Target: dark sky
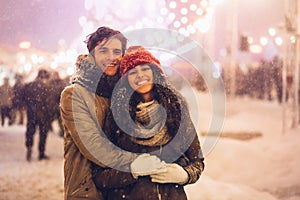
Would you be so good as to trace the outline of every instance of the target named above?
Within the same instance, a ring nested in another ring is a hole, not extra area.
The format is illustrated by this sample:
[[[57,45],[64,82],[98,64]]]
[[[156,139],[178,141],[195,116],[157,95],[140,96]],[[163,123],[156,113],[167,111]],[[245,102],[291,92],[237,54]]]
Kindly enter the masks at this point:
[[[69,46],[82,31],[77,19],[83,15],[87,15],[84,6],[84,0],[0,0],[0,25],[1,29],[0,39],[0,43],[16,45],[23,40],[27,40],[31,41],[33,46],[42,49],[54,51],[58,48],[58,40],[64,38]],[[267,35],[268,28],[276,26],[283,21],[283,16],[284,0],[237,0],[238,4],[238,15],[239,31],[248,33],[254,36],[262,36]],[[230,4],[231,0],[225,0],[216,8],[216,42],[220,43],[225,40],[226,30],[226,9]],[[131,6],[122,6],[129,10]],[[126,4],[126,1],[120,1],[119,3]],[[113,7],[111,10],[114,11]]]
[[[68,43],[82,31],[77,19],[85,13],[83,0],[76,0],[72,1],[68,0],[32,0],[28,1],[20,0],[0,0],[0,24],[1,30],[0,39],[0,43],[16,45],[23,40],[27,40],[31,41],[33,46],[47,50],[53,50],[57,49],[58,39],[64,38]]]

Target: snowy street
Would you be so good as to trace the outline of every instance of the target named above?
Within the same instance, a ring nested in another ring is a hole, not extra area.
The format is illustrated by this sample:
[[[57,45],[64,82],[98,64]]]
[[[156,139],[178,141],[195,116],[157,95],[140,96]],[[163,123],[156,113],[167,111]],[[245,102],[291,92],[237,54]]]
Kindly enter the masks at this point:
[[[205,163],[206,167],[203,175],[197,183],[186,187],[187,194],[191,200],[258,200],[295,200],[300,199],[300,155],[300,127],[291,130],[288,126],[284,135],[282,131],[282,107],[275,101],[262,101],[245,98],[227,99],[226,108],[226,116],[223,130],[224,136],[219,138],[214,148],[206,157]],[[63,199],[63,139],[56,134],[56,129],[49,134],[45,152],[50,156],[50,160],[37,161],[37,150],[38,134],[35,135],[35,142],[33,150],[33,159],[29,164],[25,158],[26,149],[24,143],[25,126],[16,125],[10,126],[0,127],[0,199],[7,200],[21,199],[26,200],[37,200],[41,199],[54,200]],[[200,105],[201,113],[200,119],[204,122],[209,121],[209,109],[206,104],[210,96],[201,94],[200,99],[204,102]],[[253,138],[242,140],[238,137],[232,138],[234,134],[250,134],[261,133]],[[202,135],[201,142],[205,139]],[[225,137],[227,132],[229,136]]]
[[[38,152],[37,147],[38,139],[38,135],[36,132],[35,136],[32,161],[28,163],[25,158],[26,153],[25,142],[25,127],[15,125],[11,127],[5,127],[0,129],[0,136],[1,144],[0,149],[1,153],[0,162],[0,200],[13,200],[22,199],[26,200],[33,199],[45,199],[54,200],[63,199],[63,139],[51,132],[49,133],[46,148],[47,155],[50,155],[50,160],[38,161]]]
[[[146,146],[141,150],[159,148],[162,156],[164,145],[175,144],[170,151],[177,148],[181,151],[188,138],[194,141],[195,131],[190,125],[192,120],[199,136],[205,167],[200,179],[195,183],[184,187],[189,200],[300,200],[300,8],[300,0],[148,0],[144,1],[136,0],[85,0],[81,1],[39,0],[28,1],[20,0],[8,1],[0,0],[0,108],[1,115],[0,136],[0,200],[64,200],[64,140],[59,115],[59,105],[65,114],[63,122],[72,124],[70,134],[74,138],[73,130],[83,128],[78,137],[82,143],[93,148],[85,148],[91,155],[104,156],[96,159],[113,161],[126,160],[122,154],[107,154],[109,159],[104,158],[107,152],[115,152],[104,145],[100,150],[95,144],[106,144],[97,136],[100,125],[94,126],[96,121],[105,126],[110,116],[102,113],[111,108],[122,112],[122,106],[129,106],[130,111],[117,114],[128,130],[143,137],[135,139],[134,144],[125,137],[119,137],[122,127],[104,126],[123,141],[126,146],[139,149],[141,144]],[[88,162],[76,151],[72,141],[65,141],[67,154],[73,160],[66,166],[74,186],[69,188],[70,196],[83,192],[85,197],[95,193],[92,187],[83,187],[89,180]],[[162,173],[155,173],[164,181],[175,182],[173,177],[180,178],[177,183],[187,179],[183,170],[177,166],[174,170],[166,170]],[[197,152],[199,144],[195,141],[180,163],[191,163],[199,158],[192,152]],[[35,132],[32,150],[32,135],[37,120],[44,134],[52,124],[52,129],[48,134],[44,153],[45,133],[39,146],[39,130]],[[169,82],[186,98],[191,120],[187,117],[186,104],[182,98],[175,98]],[[19,113],[20,109],[27,109],[29,117],[27,136],[28,154],[25,144],[25,138],[27,117]],[[185,137],[178,136],[180,142],[170,142],[177,127],[183,133],[187,133]],[[137,122],[149,129],[140,131],[130,123],[128,113]],[[147,189],[136,193],[145,196],[144,191],[156,191],[158,197],[163,196],[158,184],[155,190]],[[81,173],[70,170],[75,162],[87,166],[79,168]],[[189,178],[199,177],[198,171],[188,169]],[[109,104],[106,98],[114,98],[120,100],[128,100]],[[68,84],[78,84],[73,88],[63,91]],[[129,99],[127,93],[135,91],[136,96]],[[112,89],[117,80],[120,91]],[[136,73],[126,73],[137,67]],[[133,196],[122,193],[121,198]],[[101,96],[94,101],[93,94]],[[149,166],[142,161],[137,165]],[[161,112],[162,106],[168,112]],[[79,156],[74,159],[73,152]],[[79,173],[84,179],[78,178]]]

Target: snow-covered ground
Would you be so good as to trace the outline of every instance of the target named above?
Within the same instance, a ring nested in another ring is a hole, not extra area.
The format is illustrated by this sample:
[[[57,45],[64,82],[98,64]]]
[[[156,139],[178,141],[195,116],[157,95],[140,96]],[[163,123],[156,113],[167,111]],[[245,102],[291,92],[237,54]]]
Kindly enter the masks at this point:
[[[234,98],[226,101],[226,116],[223,129],[224,136],[236,134],[245,135],[256,133],[262,134],[249,140],[242,140],[232,137],[219,137],[214,147],[207,153],[205,162],[206,166],[205,171],[198,182],[185,188],[191,200],[272,200],[295,200],[300,199],[300,126],[294,129],[289,128],[289,122],[285,133],[282,132],[282,107],[276,102],[262,101],[245,98]],[[49,134],[47,145],[47,153],[52,159],[45,161],[37,161],[37,149],[38,133],[36,136],[32,162],[28,163],[25,159],[25,127],[17,125],[0,127],[0,200],[37,200],[41,199],[54,200],[63,199],[63,139],[59,137],[55,130]],[[205,94],[199,94],[200,104],[199,126],[203,128],[199,133],[204,132],[211,117],[210,95]],[[205,142],[206,137],[200,136],[201,142]]]

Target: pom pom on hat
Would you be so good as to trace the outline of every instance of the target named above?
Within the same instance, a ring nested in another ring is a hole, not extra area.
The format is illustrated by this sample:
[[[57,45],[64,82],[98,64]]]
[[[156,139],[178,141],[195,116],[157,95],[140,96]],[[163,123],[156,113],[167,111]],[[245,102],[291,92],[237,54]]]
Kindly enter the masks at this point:
[[[148,64],[156,67],[160,70],[162,74],[164,74],[160,64],[159,60],[155,57],[148,51],[143,47],[141,46],[132,46],[127,49],[126,53],[123,57],[120,64],[120,70],[121,76],[125,75],[129,70],[134,68],[135,66],[144,64]]]

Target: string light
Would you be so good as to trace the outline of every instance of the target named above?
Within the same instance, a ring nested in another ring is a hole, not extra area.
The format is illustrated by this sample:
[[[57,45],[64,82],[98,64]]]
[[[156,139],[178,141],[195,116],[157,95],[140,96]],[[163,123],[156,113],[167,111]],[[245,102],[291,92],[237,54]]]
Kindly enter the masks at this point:
[[[166,7],[160,10],[160,13],[165,16],[168,16],[168,20],[171,26],[176,29],[180,31],[180,33],[184,33],[186,35],[194,34],[197,30],[201,32],[207,32],[210,27],[210,22],[213,18],[214,12],[214,6],[223,0],[214,0],[214,4],[210,4],[210,0],[199,0],[201,1],[193,0],[182,0],[178,1],[170,0],[166,0]]]

